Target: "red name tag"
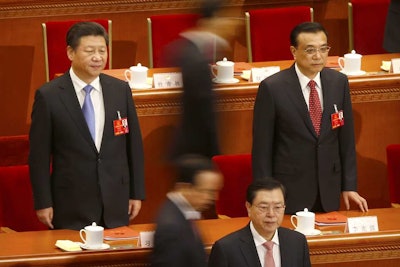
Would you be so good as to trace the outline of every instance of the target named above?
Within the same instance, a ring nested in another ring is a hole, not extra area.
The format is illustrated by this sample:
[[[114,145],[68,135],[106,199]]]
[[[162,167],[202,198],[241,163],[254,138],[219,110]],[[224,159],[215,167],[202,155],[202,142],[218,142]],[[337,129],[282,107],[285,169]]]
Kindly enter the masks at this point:
[[[116,136],[125,134],[129,133],[129,130],[127,118],[122,118],[113,121],[114,131],[114,135]]]
[[[331,119],[332,129],[335,129],[344,125],[343,109],[339,111],[332,114],[331,115]]]

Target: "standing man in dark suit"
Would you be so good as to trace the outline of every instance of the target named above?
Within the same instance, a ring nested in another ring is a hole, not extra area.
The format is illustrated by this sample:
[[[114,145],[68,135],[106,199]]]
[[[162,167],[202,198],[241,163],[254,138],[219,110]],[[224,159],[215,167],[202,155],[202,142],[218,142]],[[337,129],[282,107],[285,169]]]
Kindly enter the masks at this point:
[[[326,30],[318,23],[307,22],[298,25],[292,31],[290,36],[291,44],[290,49],[296,62],[291,67],[267,78],[260,84],[254,108],[252,160],[254,179],[263,179],[273,176],[285,186],[288,192],[286,212],[292,214],[305,208],[317,212],[338,210],[340,206],[340,195],[342,194],[346,208],[350,208],[349,200],[354,201],[363,212],[368,210],[366,200],[357,193],[357,178],[355,144],[352,109],[348,80],[345,75],[335,70],[324,68],[327,60],[329,49]]]
[[[189,267],[204,267],[208,264],[204,246],[193,220],[200,219],[200,212],[206,209],[213,204],[217,197],[218,193],[222,186],[222,176],[215,168],[211,160],[204,156],[191,154],[181,156],[177,161],[178,178],[175,184],[175,189],[167,194],[167,199],[159,213],[156,224],[157,225],[154,240],[154,246],[152,258],[152,266]]]
[[[399,53],[400,51],[400,26],[399,28],[400,22],[400,0],[391,0],[388,11],[386,21],[384,40],[383,46],[385,50],[391,53]]]
[[[220,153],[219,148],[216,117],[215,110],[215,99],[212,79],[211,64],[215,62],[218,51],[226,51],[230,49],[230,42],[235,34],[235,28],[238,21],[228,18],[222,18],[217,15],[221,8],[224,0],[201,0],[201,15],[196,27],[188,30],[180,34],[180,38],[169,44],[163,53],[163,65],[168,66],[179,67],[182,73],[183,87],[182,104],[183,108],[181,121],[173,143],[172,156],[175,158],[188,153],[200,154],[210,158]]]
[[[35,207],[39,220],[51,228],[62,228],[78,230],[92,222],[110,228],[126,225],[137,215],[141,207],[141,200],[145,198],[144,185],[144,165],[142,139],[138,120],[130,89],[127,83],[101,73],[107,61],[108,34],[101,25],[91,22],[79,22],[71,27],[66,35],[67,47],[67,54],[71,62],[71,69],[60,77],[47,83],[37,90],[32,112],[32,123],[30,131],[30,150],[29,161],[31,181],[34,195]]]
[[[285,203],[285,189],[282,184],[270,177],[269,179],[254,181],[249,186],[247,190],[246,203],[245,203],[250,219],[250,223],[245,227],[226,236],[219,240],[213,245],[209,260],[209,267],[261,267],[280,266],[284,267],[289,266],[304,267],[311,266],[307,241],[304,235],[300,233],[286,228],[280,227],[284,217]]]

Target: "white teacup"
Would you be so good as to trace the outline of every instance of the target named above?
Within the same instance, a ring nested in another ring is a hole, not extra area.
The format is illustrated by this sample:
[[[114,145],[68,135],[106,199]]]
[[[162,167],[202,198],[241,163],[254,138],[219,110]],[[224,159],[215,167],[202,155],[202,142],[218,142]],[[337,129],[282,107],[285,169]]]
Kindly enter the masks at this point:
[[[140,243],[141,247],[154,247],[154,236],[155,232],[153,231],[144,231],[140,232]]]
[[[292,215],[291,218],[291,222],[292,224],[295,228],[295,230],[304,234],[311,233],[314,231],[315,219],[315,213],[311,212],[306,208],[305,207],[304,211],[300,211],[296,212],[296,215]],[[293,222],[296,218],[297,223]]]
[[[227,60],[227,58],[223,58],[223,60],[221,61],[216,62],[216,66],[212,69],[213,74],[219,82],[231,82],[234,77],[234,62],[230,61]],[[214,68],[218,69],[217,70],[217,74],[214,73]]]
[[[93,222],[92,225],[87,226],[80,230],[80,236],[83,242],[85,247],[93,249],[101,248],[103,244],[104,228],[100,226],[97,226],[95,222]]]
[[[338,59],[338,63],[343,72],[347,74],[353,74],[360,73],[361,69],[361,61],[362,55],[355,52],[355,50],[352,50],[351,53],[345,54],[344,57],[339,57]]]
[[[143,87],[144,84],[145,86],[147,82],[147,78],[148,68],[144,66],[143,66],[139,63],[138,62],[137,66],[131,66],[129,69],[125,70],[124,74],[126,79],[130,84],[131,86],[136,87]]]

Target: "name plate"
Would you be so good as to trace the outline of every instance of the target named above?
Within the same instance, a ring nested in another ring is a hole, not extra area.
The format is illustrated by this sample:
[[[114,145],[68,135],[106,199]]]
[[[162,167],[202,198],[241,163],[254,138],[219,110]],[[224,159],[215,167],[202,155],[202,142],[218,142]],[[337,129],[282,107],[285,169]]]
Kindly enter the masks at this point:
[[[351,217],[347,219],[347,227],[348,233],[355,233],[374,232],[379,231],[378,225],[377,216],[365,216],[361,217]]]
[[[392,59],[391,62],[392,73],[398,73],[396,74],[400,73],[400,58],[394,58],[396,59]]]
[[[171,73],[154,73],[153,76],[154,87],[157,88],[176,88],[183,87],[182,77],[182,73],[178,72],[175,72]]]
[[[251,76],[252,82],[260,82],[266,78],[280,71],[280,67],[278,66],[271,66],[271,67],[253,68],[251,70]]]

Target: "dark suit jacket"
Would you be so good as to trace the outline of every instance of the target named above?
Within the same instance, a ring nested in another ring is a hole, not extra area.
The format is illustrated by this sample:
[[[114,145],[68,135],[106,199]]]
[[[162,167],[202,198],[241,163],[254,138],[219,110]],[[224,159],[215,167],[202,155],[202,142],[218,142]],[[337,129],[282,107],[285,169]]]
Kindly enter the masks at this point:
[[[357,191],[357,180],[355,142],[353,124],[352,108],[347,77],[335,70],[326,68],[321,71],[321,79],[323,94],[323,110],[320,134],[318,138],[313,127],[296,72],[294,66],[267,78],[260,84],[254,107],[252,162],[254,179],[259,179],[271,176],[279,180],[285,185],[287,192],[286,212],[291,213],[313,207],[319,191],[323,209],[327,212],[339,209],[341,191]],[[332,130],[331,123],[331,114],[335,113],[334,104],[336,104],[338,110],[343,110],[344,118],[344,126]]]
[[[104,99],[105,117],[104,130],[100,152],[98,152],[92,139],[84,117],[69,74],[67,73],[62,76],[46,84],[36,91],[32,114],[32,123],[30,131],[30,153],[29,158],[30,172],[35,202],[35,209],[54,207],[53,225],[58,228],[80,229],[84,226],[95,222],[99,223],[103,214],[105,227],[111,228],[129,224],[128,209],[128,199],[144,199],[144,167],[142,139],[137,116],[130,89],[127,83],[109,76],[101,74],[100,79]],[[129,134],[114,136],[113,121],[118,118],[116,111],[120,111],[121,117],[128,117]],[[50,174],[49,165],[53,170]]]
[[[390,3],[386,19],[386,22],[383,46],[387,52],[396,53],[400,52],[400,26],[399,28],[400,22],[400,0],[392,0]]]
[[[260,259],[259,259],[256,248],[250,228],[250,225],[247,226],[220,239],[213,245],[209,260],[208,267],[261,267]],[[284,228],[278,228],[279,241],[280,245],[281,265],[283,267],[304,267],[311,266],[309,255],[309,250],[305,236],[300,233]]]
[[[174,141],[173,156],[177,157],[184,154],[199,154],[210,158],[214,155],[219,154],[219,150],[216,126],[216,118],[214,110],[214,97],[211,71],[208,58],[199,49],[194,43],[187,39],[181,38],[168,45],[164,53],[165,56],[163,64],[167,66],[173,66],[181,68],[183,83],[183,94],[182,98],[183,112],[180,126],[177,133]]]
[[[203,243],[194,227],[193,222],[186,220],[183,214],[173,202],[167,199],[160,211],[156,222],[157,226],[154,238],[154,246],[152,258],[152,266],[185,267],[206,267],[206,256]]]

